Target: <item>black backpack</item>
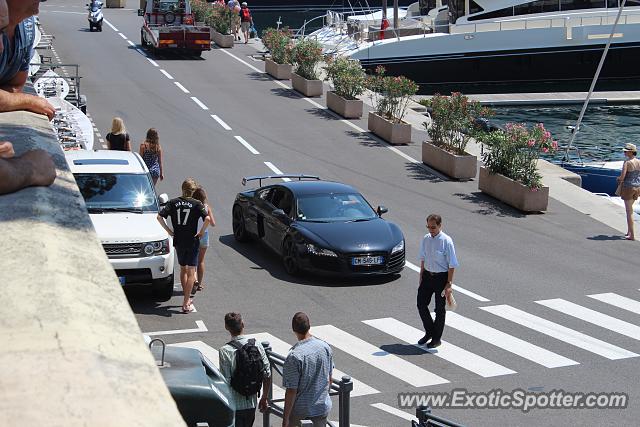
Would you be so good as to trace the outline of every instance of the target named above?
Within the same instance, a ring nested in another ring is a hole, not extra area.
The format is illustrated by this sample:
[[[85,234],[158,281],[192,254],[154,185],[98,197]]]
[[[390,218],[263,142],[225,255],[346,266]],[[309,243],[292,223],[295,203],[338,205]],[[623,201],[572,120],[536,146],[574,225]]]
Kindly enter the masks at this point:
[[[258,348],[255,344],[255,339],[249,339],[247,343],[243,345],[236,339],[227,343],[236,349],[235,358],[236,366],[231,378],[231,385],[233,389],[243,396],[248,397],[260,392],[264,375],[264,365],[261,354]]]

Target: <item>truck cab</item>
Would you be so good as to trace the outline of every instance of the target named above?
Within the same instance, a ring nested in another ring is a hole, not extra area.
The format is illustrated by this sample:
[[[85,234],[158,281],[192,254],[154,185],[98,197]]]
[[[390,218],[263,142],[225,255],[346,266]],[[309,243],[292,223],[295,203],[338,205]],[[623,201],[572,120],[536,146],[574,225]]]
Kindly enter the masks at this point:
[[[144,8],[138,10],[138,15],[143,17],[143,23],[141,29],[141,45],[154,51],[165,50],[182,50],[199,57],[203,51],[211,49],[210,27],[195,24],[195,17],[192,12],[189,0],[147,0],[144,4]]]

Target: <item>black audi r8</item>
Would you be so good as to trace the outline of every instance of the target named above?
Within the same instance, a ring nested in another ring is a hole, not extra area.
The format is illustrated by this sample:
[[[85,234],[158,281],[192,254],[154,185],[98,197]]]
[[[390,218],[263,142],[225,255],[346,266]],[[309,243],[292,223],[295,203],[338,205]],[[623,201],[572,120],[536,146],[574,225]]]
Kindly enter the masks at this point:
[[[295,275],[302,270],[320,274],[358,275],[398,274],[405,265],[405,243],[403,233],[397,225],[381,218],[387,209],[380,205],[375,211],[362,195],[351,186],[336,182],[322,181],[319,177],[304,175],[279,175],[243,178],[243,184],[259,179],[259,188],[238,193],[233,206],[232,219],[234,238],[241,243],[255,238],[262,241],[282,257],[285,269],[290,274]],[[298,180],[262,186],[262,180],[274,178],[294,178]]]

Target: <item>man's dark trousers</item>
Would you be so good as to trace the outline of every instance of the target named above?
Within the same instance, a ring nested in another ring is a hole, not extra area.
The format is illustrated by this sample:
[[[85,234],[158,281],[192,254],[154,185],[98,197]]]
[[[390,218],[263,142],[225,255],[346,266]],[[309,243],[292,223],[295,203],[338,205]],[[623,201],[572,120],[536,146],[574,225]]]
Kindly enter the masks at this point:
[[[448,276],[448,272],[436,273],[431,273],[425,270],[422,274],[422,279],[418,289],[417,300],[417,306],[423,325],[426,335],[432,338],[433,342],[440,341],[445,324],[445,317],[446,313],[445,308],[446,301],[445,297],[441,296],[447,281]],[[435,293],[435,324],[429,311],[429,306],[431,298]]]
[[[254,423],[256,410],[255,408],[249,408],[251,409],[236,410],[235,415],[235,427],[252,427]]]

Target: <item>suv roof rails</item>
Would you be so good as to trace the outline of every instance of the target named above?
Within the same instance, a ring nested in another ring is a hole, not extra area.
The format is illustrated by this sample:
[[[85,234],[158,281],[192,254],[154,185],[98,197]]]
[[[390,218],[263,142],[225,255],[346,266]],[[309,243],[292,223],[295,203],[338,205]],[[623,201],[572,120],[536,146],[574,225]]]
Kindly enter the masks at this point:
[[[243,177],[242,182],[242,186],[246,185],[250,181],[259,180],[259,186],[261,187],[262,185],[261,181],[264,179],[274,179],[291,178],[300,180],[305,179],[322,180],[319,176],[312,175],[296,174],[282,174],[278,175],[267,175],[257,176]]]

